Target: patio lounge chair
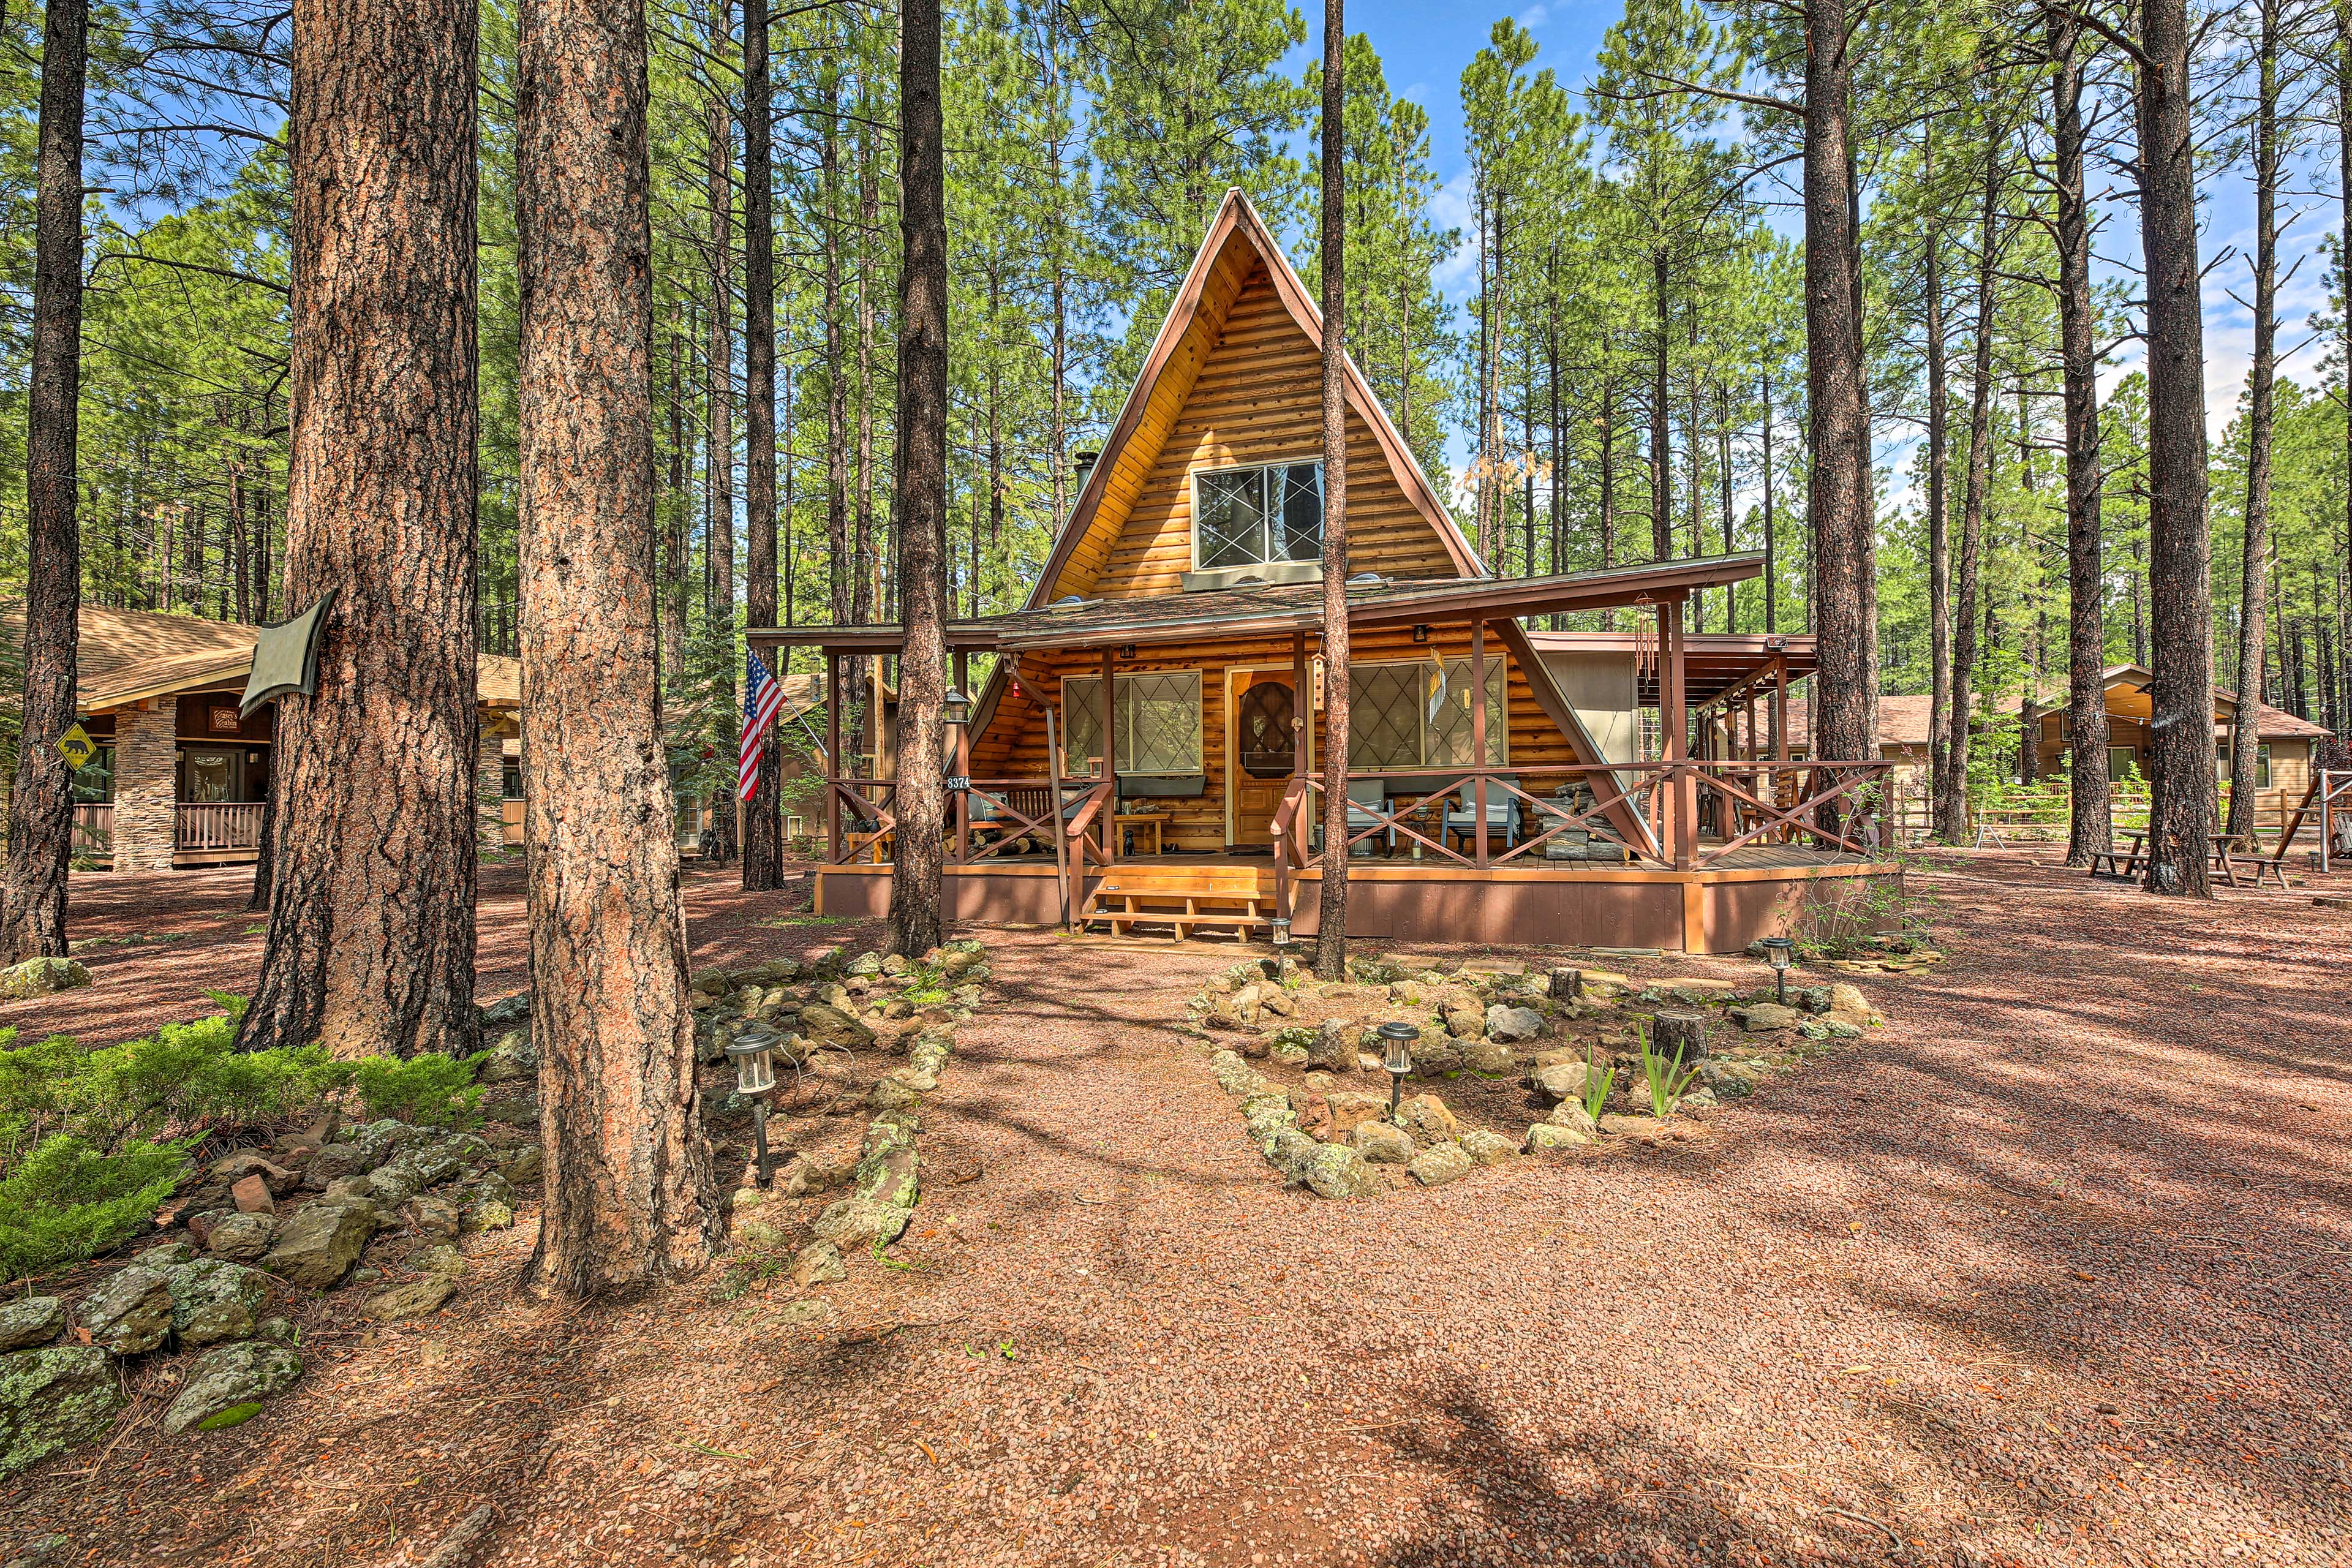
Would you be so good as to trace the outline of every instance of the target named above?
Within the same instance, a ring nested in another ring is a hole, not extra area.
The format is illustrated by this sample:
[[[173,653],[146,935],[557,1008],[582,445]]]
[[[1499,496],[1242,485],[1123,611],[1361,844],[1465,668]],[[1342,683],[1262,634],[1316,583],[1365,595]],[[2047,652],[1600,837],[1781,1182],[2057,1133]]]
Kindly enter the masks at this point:
[[[1486,825],[1490,839],[1499,830],[1507,848],[1515,847],[1521,822],[1519,797],[1496,787],[1497,783],[1507,782],[1516,787],[1517,778],[1490,780],[1486,812]],[[1476,834],[1475,784],[1464,784],[1444,814],[1444,826],[1447,834],[1465,842]]]

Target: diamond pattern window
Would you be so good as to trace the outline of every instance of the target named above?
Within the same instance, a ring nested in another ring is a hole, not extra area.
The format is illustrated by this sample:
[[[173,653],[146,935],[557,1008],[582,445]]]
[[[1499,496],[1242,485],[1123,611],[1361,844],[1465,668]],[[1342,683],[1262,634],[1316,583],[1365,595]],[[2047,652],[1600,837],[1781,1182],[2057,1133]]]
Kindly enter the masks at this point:
[[[1430,714],[1429,764],[1440,766],[1471,766],[1472,752],[1471,666],[1467,658],[1445,660],[1442,684],[1433,677],[1433,689],[1426,710]],[[1506,670],[1501,658],[1489,658],[1486,671],[1486,766],[1501,765],[1507,760],[1505,713]]]
[[[1202,772],[1202,723],[1200,672],[1180,670],[1139,672],[1115,676],[1113,723],[1117,739],[1116,769],[1122,775],[1185,775]],[[1076,776],[1098,776],[1100,754],[1100,677],[1070,677],[1064,679],[1065,773]]]
[[[1440,668],[1434,661],[1353,664],[1350,668],[1350,769],[1362,771],[1395,771],[1468,765],[1471,753],[1470,665],[1468,659],[1452,659]],[[1488,661],[1487,765],[1503,765],[1507,761],[1505,697],[1507,672],[1499,656]]]
[[[1315,562],[1321,554],[1322,503],[1320,463],[1309,462],[1204,472],[1194,474],[1195,568],[1203,571],[1286,562]]]

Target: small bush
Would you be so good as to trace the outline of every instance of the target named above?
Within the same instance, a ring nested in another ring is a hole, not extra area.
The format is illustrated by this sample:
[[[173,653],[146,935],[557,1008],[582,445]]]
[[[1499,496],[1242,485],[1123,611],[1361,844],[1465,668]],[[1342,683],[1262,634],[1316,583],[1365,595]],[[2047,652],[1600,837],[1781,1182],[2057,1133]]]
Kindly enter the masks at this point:
[[[389,1057],[368,1058],[352,1064],[353,1080],[370,1119],[394,1118],[412,1124],[471,1129],[483,1121],[478,1108],[484,1089],[474,1081],[482,1059],[481,1056],[455,1058],[440,1053],[422,1053],[405,1059]]]
[[[117,1152],[104,1152],[68,1134],[47,1137],[0,1180],[0,1277],[13,1280],[110,1248],[133,1236],[173,1192],[187,1163],[187,1143],[133,1142]]]

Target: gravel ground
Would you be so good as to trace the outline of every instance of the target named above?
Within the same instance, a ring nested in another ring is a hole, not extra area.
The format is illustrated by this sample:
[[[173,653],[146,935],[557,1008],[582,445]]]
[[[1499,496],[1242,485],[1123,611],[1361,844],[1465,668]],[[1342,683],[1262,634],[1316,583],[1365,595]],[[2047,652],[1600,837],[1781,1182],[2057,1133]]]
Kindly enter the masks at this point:
[[[2016,1563],[2341,1563],[2352,1554],[2346,1447],[2347,1213],[2347,912],[2267,889],[2183,905],[2002,853],[1948,856],[1914,879],[1953,959],[1929,971],[1859,979],[1892,1022],[1712,1116],[1717,1137],[1622,1158],[1507,1163],[1441,1188],[1335,1205],[1280,1190],[1176,1021],[1184,997],[1234,953],[996,931],[991,1005],[969,1025],[922,1133],[929,1186],[904,1242],[807,1296],[745,1264],[635,1301],[548,1307],[513,1292],[530,1226],[467,1243],[475,1267],[457,1306],[424,1324],[372,1330],[312,1309],[306,1382],[247,1426],[193,1443],[160,1440],[148,1398],[112,1453],[68,1456],[0,1490],[0,1548],[58,1529],[79,1563],[422,1563],[476,1509],[490,1509],[481,1562],[910,1564]],[[698,954],[807,952],[865,929],[774,925],[791,895],[727,901],[713,872],[694,931]],[[1752,963],[1683,960],[1631,966],[1646,974],[1750,975]]]

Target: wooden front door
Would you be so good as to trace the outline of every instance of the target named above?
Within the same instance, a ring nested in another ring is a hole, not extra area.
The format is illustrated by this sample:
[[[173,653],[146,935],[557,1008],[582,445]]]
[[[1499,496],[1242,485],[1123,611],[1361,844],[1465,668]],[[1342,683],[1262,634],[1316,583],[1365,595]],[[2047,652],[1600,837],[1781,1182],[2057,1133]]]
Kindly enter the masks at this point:
[[[1297,699],[1291,669],[1234,669],[1227,675],[1226,776],[1229,844],[1237,845],[1271,845],[1270,825],[1295,773]]]

